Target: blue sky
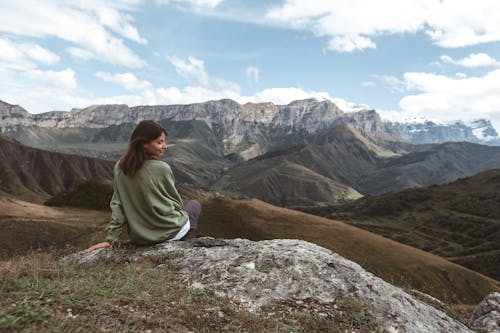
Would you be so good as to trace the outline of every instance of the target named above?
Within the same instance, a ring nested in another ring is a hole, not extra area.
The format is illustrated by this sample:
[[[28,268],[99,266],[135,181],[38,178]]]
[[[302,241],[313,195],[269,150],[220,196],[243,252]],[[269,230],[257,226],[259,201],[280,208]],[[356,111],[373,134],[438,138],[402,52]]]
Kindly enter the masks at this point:
[[[0,7],[0,99],[13,104],[19,104],[32,113],[84,107],[95,104],[123,103],[131,106],[149,104],[183,104],[230,97],[240,103],[269,101],[285,105],[293,100],[311,97],[331,99],[342,107],[349,108],[349,103],[364,104],[379,111],[385,118],[399,120],[422,117],[439,121],[466,120],[488,118],[500,131],[500,5],[497,1],[381,0],[322,1],[312,0],[249,1],[239,0],[174,0],[64,1],[2,0]]]

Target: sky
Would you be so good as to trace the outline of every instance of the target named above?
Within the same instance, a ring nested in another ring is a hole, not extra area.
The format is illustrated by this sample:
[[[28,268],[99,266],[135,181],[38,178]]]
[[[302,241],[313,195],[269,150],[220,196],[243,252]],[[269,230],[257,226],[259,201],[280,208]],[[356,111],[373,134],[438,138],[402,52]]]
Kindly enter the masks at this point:
[[[125,104],[130,105],[184,104],[229,98],[241,103],[268,102],[285,105],[294,100],[308,98],[329,99],[341,105],[348,103],[362,104],[377,111],[386,119],[398,121],[424,118],[441,122],[487,118],[500,132],[500,1],[492,0],[283,0],[261,1],[239,0],[74,0],[1,0],[0,9],[0,100],[21,106],[32,113],[79,108],[97,104]]]

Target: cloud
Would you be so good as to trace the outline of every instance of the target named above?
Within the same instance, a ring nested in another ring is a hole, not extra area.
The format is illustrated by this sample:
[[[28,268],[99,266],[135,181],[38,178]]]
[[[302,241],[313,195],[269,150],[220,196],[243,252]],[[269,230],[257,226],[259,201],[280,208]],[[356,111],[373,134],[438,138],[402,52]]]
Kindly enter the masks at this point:
[[[378,85],[375,82],[371,81],[364,81],[360,84],[364,87],[375,87]]]
[[[429,119],[444,121],[453,121],[460,117],[461,120],[471,120],[479,118],[489,118],[495,126],[500,129],[500,69],[496,69],[483,76],[473,77],[451,77],[430,73],[409,72],[404,74],[404,81],[408,91],[416,92],[403,97],[398,103],[407,118],[424,116]]]
[[[105,72],[96,72],[96,76],[102,79],[103,81],[108,82],[116,83],[130,91],[140,91],[147,90],[152,88],[152,84],[147,80],[141,81],[136,78],[134,74],[130,73],[125,73],[113,74]]]
[[[57,86],[61,86],[69,88],[76,88],[77,84],[74,70],[69,68],[59,71],[45,70],[47,71],[41,70],[36,70],[28,71],[26,74],[36,79],[42,80],[48,82]]]
[[[486,67],[496,66],[500,66],[500,62],[493,58],[487,54],[483,53],[473,53],[468,56],[464,58],[459,60],[455,60],[448,55],[444,55],[440,56],[440,60],[445,63],[449,63],[469,68]]]
[[[46,65],[52,65],[58,63],[60,60],[59,56],[49,50],[44,48],[37,44],[33,43],[22,43],[14,42],[9,39],[3,38],[0,37],[0,49],[2,50],[0,53],[0,64],[8,68],[21,70],[26,69],[31,69],[36,68],[39,64]]]
[[[259,75],[259,70],[257,67],[253,66],[250,66],[246,68],[245,73],[248,79],[254,82],[258,83],[260,78]]]
[[[437,46],[453,48],[473,45],[500,40],[500,21],[497,14],[500,10],[500,3],[494,0],[482,0],[478,2],[429,0],[408,0],[404,1],[392,0],[354,0],[350,1],[340,0],[285,0],[283,4],[271,7],[265,15],[268,20],[289,28],[310,30],[315,36],[329,38],[328,49],[343,52],[375,48],[374,37],[393,34],[425,32]]]
[[[47,2],[42,2],[31,0],[7,0],[0,2],[0,11],[2,15],[0,22],[0,31],[12,35],[34,38],[56,38],[70,43],[71,50],[70,54],[87,55],[79,59],[95,59],[117,65],[137,68],[145,66],[147,63],[126,46],[122,37],[134,42],[143,44],[147,42],[138,32],[131,22],[133,18],[125,12],[131,10],[133,2],[129,1],[103,2],[95,0],[70,2],[59,0],[55,0]]]
[[[204,61],[193,57],[188,57],[186,61],[176,56],[168,56],[167,59],[174,67],[177,73],[182,77],[187,80],[190,85],[197,85],[209,89],[239,93],[240,91],[240,86],[236,83],[224,80],[225,79],[209,77],[204,65]]]
[[[200,9],[213,8],[217,7],[223,0],[157,0],[158,5],[159,4],[170,4],[183,5],[187,5],[192,7],[196,9]]]
[[[187,61],[184,60],[176,56],[168,56],[167,59],[175,68],[176,72],[181,76],[187,80],[192,83],[196,83],[202,86],[209,86],[209,79],[208,74],[205,69],[203,61],[193,57],[188,57]]]
[[[383,75],[381,76],[377,76],[391,92],[396,93],[401,93],[406,91],[407,87],[407,83],[404,81],[394,76],[390,75]]]

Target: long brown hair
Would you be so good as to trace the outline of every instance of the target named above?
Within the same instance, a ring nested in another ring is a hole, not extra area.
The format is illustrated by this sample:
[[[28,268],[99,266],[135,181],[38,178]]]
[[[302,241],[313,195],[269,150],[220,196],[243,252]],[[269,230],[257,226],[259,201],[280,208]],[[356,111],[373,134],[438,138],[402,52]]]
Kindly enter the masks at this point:
[[[143,165],[145,161],[151,158],[144,147],[144,144],[156,139],[163,133],[165,133],[165,138],[169,133],[157,123],[151,120],[144,120],[139,122],[133,131],[130,139],[128,148],[125,154],[121,158],[119,162],[119,168],[123,171],[125,175],[132,177],[136,175]]]

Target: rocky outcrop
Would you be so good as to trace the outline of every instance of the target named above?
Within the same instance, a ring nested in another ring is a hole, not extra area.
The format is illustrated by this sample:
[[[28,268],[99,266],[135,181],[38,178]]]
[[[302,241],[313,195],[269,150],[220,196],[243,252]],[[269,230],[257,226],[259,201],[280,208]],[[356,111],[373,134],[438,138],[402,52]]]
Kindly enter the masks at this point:
[[[89,254],[77,253],[62,259],[64,263],[72,262],[83,263],[93,262],[101,258],[116,260],[136,261],[142,258],[162,258],[156,263],[176,267],[192,288],[209,289],[215,290],[218,294],[229,297],[242,306],[252,311],[259,311],[262,307],[275,301],[297,301],[314,299],[323,304],[331,304],[343,297],[353,297],[366,304],[368,310],[384,332],[431,332],[435,333],[472,332],[467,327],[429,305],[422,303],[400,289],[363,270],[360,266],[326,249],[304,241],[294,240],[273,240],[256,242],[240,239],[228,240],[208,238],[199,238],[184,242],[169,242],[151,247],[115,250],[101,249]]]
[[[482,329],[488,333],[500,333],[500,293],[494,292],[484,298],[482,302],[476,307],[471,317],[470,321],[473,325]]]

